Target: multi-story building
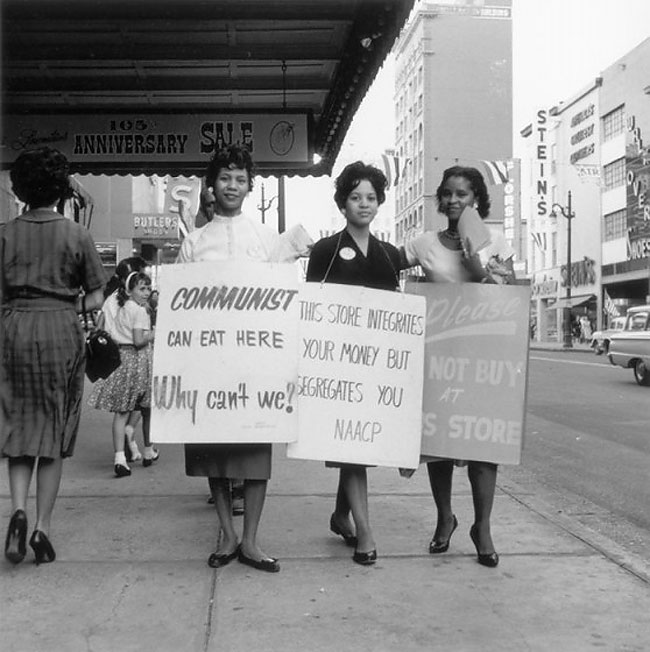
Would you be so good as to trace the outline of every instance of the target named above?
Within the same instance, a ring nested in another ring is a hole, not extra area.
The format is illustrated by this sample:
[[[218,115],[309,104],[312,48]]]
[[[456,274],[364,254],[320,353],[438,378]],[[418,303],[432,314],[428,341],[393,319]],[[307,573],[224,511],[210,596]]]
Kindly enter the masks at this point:
[[[650,203],[646,198],[650,190],[650,89],[647,74],[650,64],[650,38],[604,71],[591,83],[571,98],[551,108],[538,110],[533,121],[520,132],[527,140],[528,154],[522,162],[522,212],[530,234],[527,259],[532,289],[532,312],[536,326],[536,339],[543,341],[562,341],[571,322],[586,317],[592,328],[606,326],[608,315],[646,301],[649,293]]]
[[[439,3],[420,3],[396,44],[395,100],[396,152],[402,162],[402,172],[396,189],[395,210],[396,243],[401,243],[418,232],[445,227],[444,219],[437,211],[435,192],[445,168],[457,164],[475,166],[482,170],[489,184],[492,206],[490,221],[501,227],[522,258],[519,212],[518,163],[512,159],[512,36],[510,0],[451,1]]]

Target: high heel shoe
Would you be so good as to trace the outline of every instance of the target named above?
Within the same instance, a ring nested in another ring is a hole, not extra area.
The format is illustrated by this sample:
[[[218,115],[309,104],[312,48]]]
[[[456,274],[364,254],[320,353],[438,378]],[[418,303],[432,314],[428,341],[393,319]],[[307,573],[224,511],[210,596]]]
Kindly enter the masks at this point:
[[[453,518],[453,525],[451,531],[449,535],[445,541],[439,541],[434,538],[433,537],[429,545],[429,554],[437,554],[446,552],[449,548],[451,537],[458,526],[458,521],[456,516],[452,514]]]
[[[6,535],[5,548],[5,557],[13,564],[17,564],[23,561],[26,554],[26,543],[27,521],[26,515],[23,510],[19,509],[14,512],[11,518]]]
[[[359,552],[355,550],[353,557],[353,561],[361,565],[370,565],[374,564],[377,560],[377,550],[375,549],[368,552]]]
[[[499,562],[499,557],[496,552],[488,553],[479,553],[479,545],[477,533],[474,525],[472,525],[469,532],[470,537],[475,546],[477,553],[477,559],[478,563],[484,566],[493,568],[497,566]]]
[[[356,547],[357,543],[357,537],[353,535],[344,532],[337,522],[335,518],[335,514],[333,513],[330,519],[330,530],[335,534],[341,536],[344,540],[345,544],[350,547]]]
[[[34,530],[29,542],[30,546],[33,550],[35,555],[35,561],[36,565],[43,563],[52,563],[56,558],[56,554],[47,536],[41,530]]]

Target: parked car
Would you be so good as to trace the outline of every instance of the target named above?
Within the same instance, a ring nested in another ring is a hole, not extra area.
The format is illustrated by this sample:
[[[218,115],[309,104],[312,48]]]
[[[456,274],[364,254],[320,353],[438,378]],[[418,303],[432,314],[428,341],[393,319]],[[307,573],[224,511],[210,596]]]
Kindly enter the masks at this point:
[[[639,385],[650,386],[650,305],[639,306],[628,309],[624,328],[613,334],[610,339],[608,358],[612,364],[633,369],[635,380]]]
[[[594,331],[590,341],[590,345],[593,349],[596,355],[607,354],[609,351],[611,336],[618,331],[624,328],[626,320],[626,316],[621,316],[613,318],[609,328],[601,331]]]

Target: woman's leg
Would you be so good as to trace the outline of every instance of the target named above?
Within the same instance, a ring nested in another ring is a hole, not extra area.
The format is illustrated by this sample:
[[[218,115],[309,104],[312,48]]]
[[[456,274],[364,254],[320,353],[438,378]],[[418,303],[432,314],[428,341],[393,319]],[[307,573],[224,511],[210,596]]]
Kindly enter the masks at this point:
[[[114,449],[115,453],[124,453],[125,439],[125,430],[130,412],[115,412],[114,415],[112,425],[112,430]]]
[[[346,465],[341,467],[340,474],[340,479],[349,503],[356,530],[357,542],[357,552],[364,553],[377,549],[370,525],[369,518],[367,487],[367,476],[366,467],[355,465]]]
[[[238,544],[237,536],[233,525],[230,486],[230,481],[226,478],[209,477],[208,480],[215,507],[219,520],[222,532],[221,542],[216,551],[219,554],[229,554],[233,552]]]
[[[336,499],[335,508],[332,518],[342,533],[342,536],[350,537],[354,536],[354,529],[350,520],[350,503],[347,496],[343,480],[342,469],[340,469]]]
[[[264,560],[270,558],[259,546],[257,542],[257,533],[266,495],[268,480],[254,480],[246,479],[244,482],[244,518],[242,538],[242,551],[245,556],[256,561]]]
[[[437,509],[437,523],[435,532],[433,538],[436,541],[444,541],[450,538],[454,525],[454,517],[451,502],[454,465],[453,459],[426,463],[430,485]]]
[[[62,472],[62,458],[39,458],[37,469],[36,488],[37,518],[35,528],[49,536],[51,516],[58,493]]]
[[[32,457],[23,456],[21,457],[8,457],[8,469],[9,481],[12,504],[12,513],[19,509],[26,512],[26,506],[29,488],[36,458]]]
[[[485,462],[470,462],[468,464],[468,475],[472,489],[472,493],[475,517],[474,528],[478,537],[480,554],[490,554],[495,552],[490,529],[490,518],[494,500],[497,472],[497,465]]]

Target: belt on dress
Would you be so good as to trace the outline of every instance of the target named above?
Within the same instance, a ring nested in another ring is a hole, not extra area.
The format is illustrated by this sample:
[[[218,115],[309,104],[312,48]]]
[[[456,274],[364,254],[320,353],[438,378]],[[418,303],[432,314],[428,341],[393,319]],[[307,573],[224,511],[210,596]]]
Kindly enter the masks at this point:
[[[39,297],[18,297],[8,298],[2,305],[3,309],[7,309],[27,311],[62,310],[75,310],[76,302],[76,298],[64,299],[43,296]]]

